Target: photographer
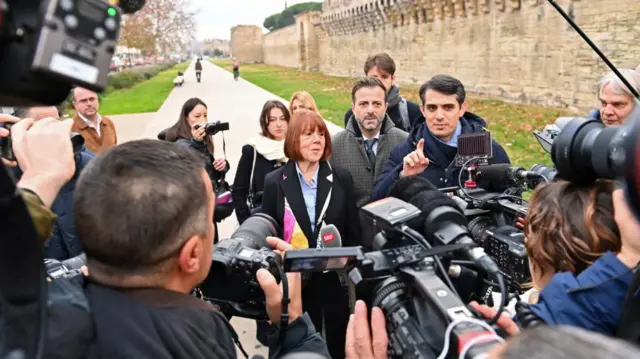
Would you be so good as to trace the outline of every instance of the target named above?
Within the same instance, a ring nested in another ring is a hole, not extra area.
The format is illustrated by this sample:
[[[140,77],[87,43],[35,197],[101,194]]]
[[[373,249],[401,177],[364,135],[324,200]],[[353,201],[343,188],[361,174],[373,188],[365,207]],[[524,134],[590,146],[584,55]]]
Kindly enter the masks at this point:
[[[588,116],[592,118],[601,121],[607,126],[620,125],[624,124],[630,116],[634,108],[634,99],[635,97],[622,81],[614,72],[610,72],[601,78],[598,88],[599,109],[593,110]],[[640,72],[632,69],[620,69],[619,71],[632,86],[638,91],[640,91]]]
[[[188,294],[208,275],[211,264],[215,225],[208,219],[214,216],[214,195],[211,183],[199,157],[190,150],[165,141],[139,140],[114,147],[90,163],[81,176],[75,199],[78,235],[86,251],[88,276],[83,286],[91,312],[81,306],[52,304],[47,357],[86,357],[90,352],[108,358],[236,358],[230,324],[212,305]],[[281,331],[270,347],[273,357],[299,351],[307,351],[326,354],[326,348],[306,314],[302,314],[299,275],[288,275],[291,302],[289,306],[290,324]],[[265,294],[268,314],[275,324],[279,324],[282,294],[273,276],[261,269],[256,276]],[[287,244],[271,238],[269,242],[281,251],[291,249]],[[74,321],[62,315],[65,310],[75,317]]]
[[[531,307],[533,313],[549,325],[567,325],[579,327],[611,336],[615,334],[619,327],[624,300],[635,270],[640,260],[640,242],[637,235],[640,231],[640,224],[635,218],[625,199],[623,189],[616,189],[613,193],[613,200],[616,222],[620,231],[621,243],[620,253],[608,252],[600,257],[590,266],[578,275],[571,273],[557,273],[541,292],[539,302]],[[515,334],[520,331],[513,320],[504,315],[499,323],[508,334]],[[496,311],[486,306],[472,303],[474,307],[486,317],[492,317]]]

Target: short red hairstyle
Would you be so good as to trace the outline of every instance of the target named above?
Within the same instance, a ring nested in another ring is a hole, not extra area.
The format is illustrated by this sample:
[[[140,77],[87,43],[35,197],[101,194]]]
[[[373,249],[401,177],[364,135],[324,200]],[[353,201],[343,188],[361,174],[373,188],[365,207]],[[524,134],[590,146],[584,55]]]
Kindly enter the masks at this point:
[[[332,152],[331,136],[325,122],[317,112],[304,109],[296,111],[291,120],[286,134],[284,148],[285,155],[289,160],[298,161],[302,161],[304,159],[300,151],[300,138],[304,132],[309,131],[315,132],[316,130],[323,134],[325,139],[325,145],[323,154],[320,160],[322,161],[326,161],[330,159]]]

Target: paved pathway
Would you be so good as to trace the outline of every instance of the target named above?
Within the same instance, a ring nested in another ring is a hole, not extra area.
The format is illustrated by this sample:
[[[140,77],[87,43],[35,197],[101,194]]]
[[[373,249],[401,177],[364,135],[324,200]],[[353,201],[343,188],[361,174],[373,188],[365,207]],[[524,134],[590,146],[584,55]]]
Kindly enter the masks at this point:
[[[241,154],[241,149],[248,139],[259,132],[259,118],[264,102],[276,99],[288,104],[287,100],[282,99],[244,80],[234,81],[232,74],[208,62],[203,61],[202,83],[196,82],[193,62],[185,73],[185,83],[183,87],[174,88],[161,108],[154,114],[114,116],[118,127],[119,138],[123,141],[144,138],[156,138],[160,131],[174,124],[178,119],[183,103],[191,97],[200,97],[208,106],[209,121],[230,122],[230,131],[224,134],[226,138],[227,158],[231,166],[227,179],[231,183],[235,176],[235,170]],[[255,325],[253,321],[237,318],[231,320],[245,349],[251,355],[259,354],[267,357],[269,351],[255,340]],[[220,238],[229,238],[238,225],[234,214],[231,217],[219,225]],[[217,134],[214,139],[216,150],[216,157],[222,157],[222,134]],[[332,134],[341,129],[337,126],[327,122]]]

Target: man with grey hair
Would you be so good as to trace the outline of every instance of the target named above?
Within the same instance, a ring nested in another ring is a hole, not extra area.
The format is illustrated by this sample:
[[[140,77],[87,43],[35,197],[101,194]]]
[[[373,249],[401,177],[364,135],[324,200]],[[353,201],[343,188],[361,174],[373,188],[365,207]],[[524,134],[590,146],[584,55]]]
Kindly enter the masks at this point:
[[[615,73],[611,72],[601,78],[598,89],[599,109],[591,112],[589,116],[595,119],[603,122],[606,126],[619,125],[624,124],[634,109],[634,101],[635,97],[632,93],[622,81]],[[630,84],[638,91],[640,91],[640,72],[632,69],[620,69],[619,71]]]

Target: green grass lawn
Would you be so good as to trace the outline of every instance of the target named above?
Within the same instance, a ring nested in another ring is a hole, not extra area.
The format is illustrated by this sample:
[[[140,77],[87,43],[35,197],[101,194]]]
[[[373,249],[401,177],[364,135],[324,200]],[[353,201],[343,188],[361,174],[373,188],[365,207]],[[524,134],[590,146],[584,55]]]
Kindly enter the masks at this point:
[[[542,129],[546,124],[554,122],[559,116],[568,115],[568,110],[535,106],[510,104],[497,100],[471,98],[467,100],[470,106],[470,111],[485,119],[495,139],[503,145],[507,151],[513,164],[529,169],[534,164],[552,165],[549,156],[540,146],[532,133],[533,129]],[[260,64],[241,66],[240,71],[242,78],[287,100],[295,91],[306,90],[313,95],[324,118],[342,127],[345,112],[351,105],[351,89],[354,82],[354,78],[327,76],[320,73],[302,72],[296,69]],[[419,102],[418,93],[419,86],[401,86],[401,95],[415,102]],[[231,72],[231,62],[227,60],[215,60],[215,64]]]
[[[171,91],[174,87],[173,80],[179,71],[184,71],[190,63],[186,62],[177,65],[170,69],[162,72],[150,79],[127,89],[113,91],[105,95],[101,100],[100,113],[106,115],[129,114],[151,112],[156,112],[164,102]]]

